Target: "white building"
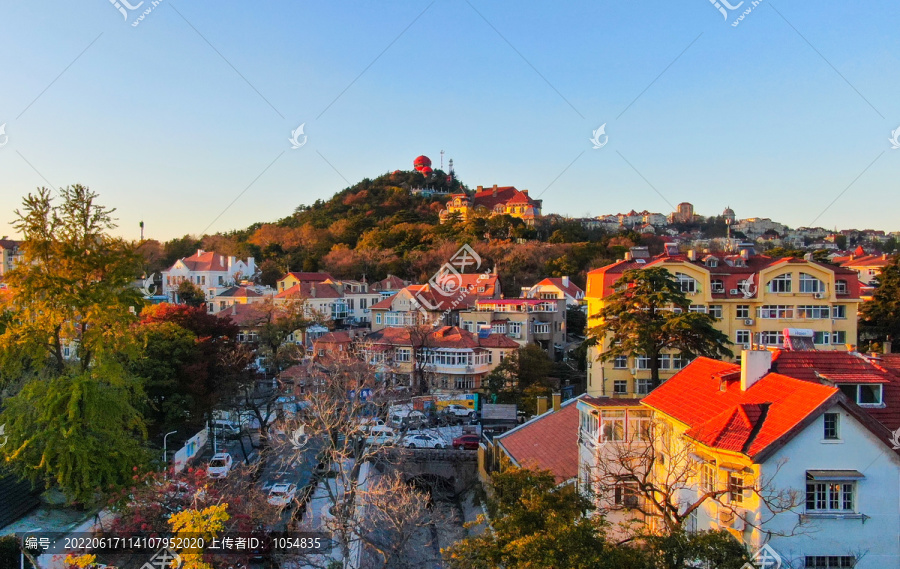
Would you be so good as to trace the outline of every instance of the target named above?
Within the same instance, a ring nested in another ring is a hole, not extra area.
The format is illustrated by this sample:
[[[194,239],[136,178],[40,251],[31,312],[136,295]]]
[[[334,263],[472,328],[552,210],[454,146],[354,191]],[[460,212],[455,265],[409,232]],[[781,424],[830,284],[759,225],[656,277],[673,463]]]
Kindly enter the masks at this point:
[[[256,265],[253,257],[249,257],[246,261],[237,259],[233,256],[220,255],[214,252],[208,252],[198,249],[196,253],[190,257],[179,259],[167,270],[162,272],[162,294],[168,297],[171,302],[179,302],[177,290],[182,281],[188,281],[205,291],[208,301],[215,297],[217,293],[238,283],[243,279],[252,279],[257,271]]]

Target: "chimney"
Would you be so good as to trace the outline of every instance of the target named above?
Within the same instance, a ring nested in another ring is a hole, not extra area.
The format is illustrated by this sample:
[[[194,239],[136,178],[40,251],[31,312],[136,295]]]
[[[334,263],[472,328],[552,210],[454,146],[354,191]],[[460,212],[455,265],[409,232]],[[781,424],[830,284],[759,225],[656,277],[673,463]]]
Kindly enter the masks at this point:
[[[748,248],[742,248],[740,251],[740,255],[742,259],[746,260],[750,257],[749,256],[750,253]]]
[[[310,288],[310,295],[312,298],[316,298],[316,286],[314,282],[312,282]]]
[[[525,195],[528,196],[529,192],[529,190],[528,189],[524,189],[520,191]]]
[[[536,398],[537,402],[537,415],[541,415],[547,412],[548,408],[548,398],[545,396],[539,396]]]
[[[890,354],[892,349],[892,341],[890,340],[885,340],[883,343],[883,353],[886,354]]]
[[[492,196],[495,197],[497,196],[498,188],[497,184],[494,184],[492,190]]]
[[[559,411],[561,404],[561,393],[555,391],[552,395],[552,407],[554,412]]]
[[[687,255],[689,260],[692,261],[696,261],[697,259],[697,254],[695,250],[694,249],[690,249]]]
[[[745,391],[758,381],[764,377],[770,370],[772,358],[772,353],[768,350],[742,350],[741,355],[741,390]]]
[[[625,252],[624,256],[624,260],[627,261],[632,261],[633,259],[633,253],[629,252]]]
[[[563,287],[568,288],[569,286],[569,277],[567,276],[563,276],[562,279],[562,283]]]
[[[234,256],[228,256],[227,259],[227,264],[226,266],[229,272],[231,269],[236,262],[236,257]]]
[[[198,257],[203,254],[204,251],[202,249],[198,248],[196,254]]]
[[[483,186],[479,185],[480,186],[476,186],[476,192],[479,192],[483,191]]]

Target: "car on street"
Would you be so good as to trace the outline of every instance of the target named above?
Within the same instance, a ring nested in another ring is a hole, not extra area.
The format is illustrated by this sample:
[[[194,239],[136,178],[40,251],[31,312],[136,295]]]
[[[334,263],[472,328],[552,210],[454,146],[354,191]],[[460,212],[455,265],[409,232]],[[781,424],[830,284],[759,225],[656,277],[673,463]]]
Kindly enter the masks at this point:
[[[243,430],[240,424],[229,420],[217,419],[210,423],[209,427],[213,435],[220,438],[231,439],[236,439],[240,437],[243,431]]]
[[[269,492],[267,500],[269,504],[280,507],[284,507],[290,504],[296,495],[297,489],[296,484],[282,483],[277,483],[272,486]]]
[[[231,455],[228,453],[218,453],[213,456],[208,465],[207,472],[208,477],[213,478],[225,478],[230,471],[233,461]]]
[[[445,447],[445,443],[442,439],[426,433],[409,433],[401,440],[401,446],[409,448],[426,448],[441,449]]]
[[[476,450],[479,448],[480,436],[473,434],[467,434],[460,436],[453,439],[452,444],[453,448],[461,450]]]

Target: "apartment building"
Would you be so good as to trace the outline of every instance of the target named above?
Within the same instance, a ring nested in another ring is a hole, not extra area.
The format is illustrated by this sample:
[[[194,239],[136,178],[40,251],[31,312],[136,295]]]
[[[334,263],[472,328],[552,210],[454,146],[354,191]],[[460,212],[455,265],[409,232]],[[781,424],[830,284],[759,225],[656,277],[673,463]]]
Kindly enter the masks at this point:
[[[853,270],[806,259],[788,258],[778,259],[754,254],[746,247],[739,254],[679,253],[676,246],[669,244],[665,253],[651,257],[645,248],[633,248],[624,259],[589,272],[586,293],[590,326],[598,324],[596,316],[614,290],[614,284],[627,270],[662,267],[671,273],[691,302],[690,310],[709,314],[716,318],[716,327],[734,343],[732,350],[739,354],[741,349],[753,346],[783,346],[785,328],[811,329],[813,343],[817,349],[844,350],[857,343],[857,308],[861,301],[859,280]],[[606,362],[596,360],[603,345],[589,349],[587,393],[593,396],[641,396],[649,393],[650,385],[650,359],[638,353]],[[689,363],[676,352],[660,356],[660,376],[664,381]]]
[[[24,256],[20,248],[21,242],[8,239],[4,236],[0,241],[0,278],[4,277],[8,271],[13,269],[24,260]]]
[[[412,386],[413,378],[420,372],[427,378],[432,394],[479,390],[483,379],[492,370],[512,351],[518,348],[518,344],[505,336],[494,334],[481,337],[459,327],[443,326],[435,329],[427,328],[421,335],[408,328],[388,327],[371,333],[361,340],[358,349],[369,363],[378,367],[381,374],[392,377],[394,384]]]
[[[566,344],[566,299],[520,298],[518,299],[482,299],[476,300],[473,307],[459,312],[460,326],[465,330],[475,333],[489,332],[511,338],[520,348],[532,343],[539,345],[552,357],[560,355]]]

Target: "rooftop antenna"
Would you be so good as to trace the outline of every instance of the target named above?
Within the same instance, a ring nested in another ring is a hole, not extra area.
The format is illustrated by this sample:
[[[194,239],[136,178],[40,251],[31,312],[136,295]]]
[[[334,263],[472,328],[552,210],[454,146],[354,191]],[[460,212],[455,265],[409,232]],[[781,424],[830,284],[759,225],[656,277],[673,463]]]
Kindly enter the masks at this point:
[[[142,221],[141,220],[139,224],[140,228],[140,240],[143,241],[144,239],[144,222]]]

